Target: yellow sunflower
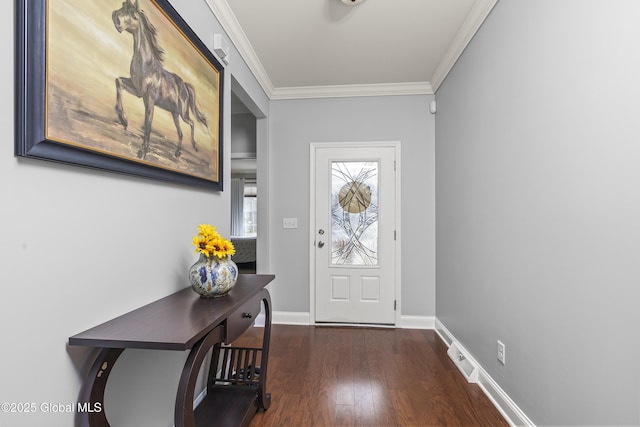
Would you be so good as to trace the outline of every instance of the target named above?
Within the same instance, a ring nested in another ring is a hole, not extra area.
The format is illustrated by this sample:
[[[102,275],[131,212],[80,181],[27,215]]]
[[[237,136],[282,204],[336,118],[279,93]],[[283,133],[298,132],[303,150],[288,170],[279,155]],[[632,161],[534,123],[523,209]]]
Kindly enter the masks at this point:
[[[214,256],[221,259],[235,254],[235,249],[231,241],[224,238],[217,232],[215,227],[208,224],[200,224],[198,227],[198,234],[193,237],[192,241],[195,247],[195,253],[201,253],[207,257]]]

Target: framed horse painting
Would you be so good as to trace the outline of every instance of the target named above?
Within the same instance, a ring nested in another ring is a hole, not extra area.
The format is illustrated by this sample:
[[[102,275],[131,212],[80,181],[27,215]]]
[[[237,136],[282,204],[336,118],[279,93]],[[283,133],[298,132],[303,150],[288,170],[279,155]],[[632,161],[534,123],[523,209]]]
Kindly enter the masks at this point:
[[[217,59],[166,0],[16,0],[16,132],[15,155],[42,159],[158,179],[191,186],[222,191],[222,133],[224,69]]]

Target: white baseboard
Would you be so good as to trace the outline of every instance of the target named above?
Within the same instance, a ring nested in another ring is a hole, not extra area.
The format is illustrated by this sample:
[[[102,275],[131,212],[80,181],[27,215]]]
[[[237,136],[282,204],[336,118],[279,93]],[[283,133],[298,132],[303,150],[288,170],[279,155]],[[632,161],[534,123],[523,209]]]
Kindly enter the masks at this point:
[[[302,325],[311,325],[315,323],[311,321],[310,313],[306,312],[290,312],[278,311],[273,313],[273,318],[272,323],[275,324]],[[395,327],[410,329],[434,329],[435,317],[431,316],[423,316],[401,315],[399,324]],[[260,314],[256,320],[256,326],[264,326],[264,315]]]
[[[198,395],[194,400],[193,407],[194,409],[204,400],[207,395],[207,391],[206,386]]]
[[[254,322],[254,326],[257,327],[264,327],[265,325],[265,316],[264,312],[261,312],[256,318]]]
[[[273,319],[272,323],[276,324],[297,325],[308,325],[312,324],[310,317],[310,313],[306,312],[289,312],[277,311],[273,313]]]
[[[409,329],[434,329],[435,325],[435,317],[431,316],[401,315],[399,324],[395,326],[400,328]]]
[[[480,368],[478,379],[478,384],[483,391],[498,409],[509,423],[513,426],[518,426],[535,427],[535,425],[526,415],[511,399],[488,374],[487,372]]]
[[[511,426],[518,426],[535,427],[535,425],[515,403],[482,367],[456,339],[440,321],[436,317],[435,322],[435,330],[442,340],[450,347],[454,344],[475,367],[477,370],[477,376],[474,380],[479,386]]]
[[[309,313],[299,312],[272,312],[272,324],[302,325],[311,325]],[[265,323],[265,316],[263,311],[257,316],[253,326],[260,327],[264,327]]]

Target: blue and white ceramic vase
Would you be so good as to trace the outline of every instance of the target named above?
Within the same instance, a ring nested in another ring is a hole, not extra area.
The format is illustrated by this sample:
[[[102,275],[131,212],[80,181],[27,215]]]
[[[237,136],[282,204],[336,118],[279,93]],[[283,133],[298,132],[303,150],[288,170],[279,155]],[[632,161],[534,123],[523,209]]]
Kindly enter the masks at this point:
[[[207,298],[220,297],[224,296],[235,286],[238,275],[238,268],[234,261],[227,257],[221,259],[214,256],[207,257],[201,253],[198,261],[191,266],[189,275],[192,289],[202,297]]]

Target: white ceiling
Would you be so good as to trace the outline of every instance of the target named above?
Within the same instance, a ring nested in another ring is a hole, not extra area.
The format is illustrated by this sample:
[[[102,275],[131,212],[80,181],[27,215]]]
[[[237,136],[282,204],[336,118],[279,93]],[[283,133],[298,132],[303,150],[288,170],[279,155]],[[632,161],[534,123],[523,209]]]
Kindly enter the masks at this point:
[[[308,97],[401,94],[431,94],[435,92],[457,59],[498,0],[365,0],[357,6],[345,5],[339,0],[205,0],[216,16],[270,98],[274,99]]]

